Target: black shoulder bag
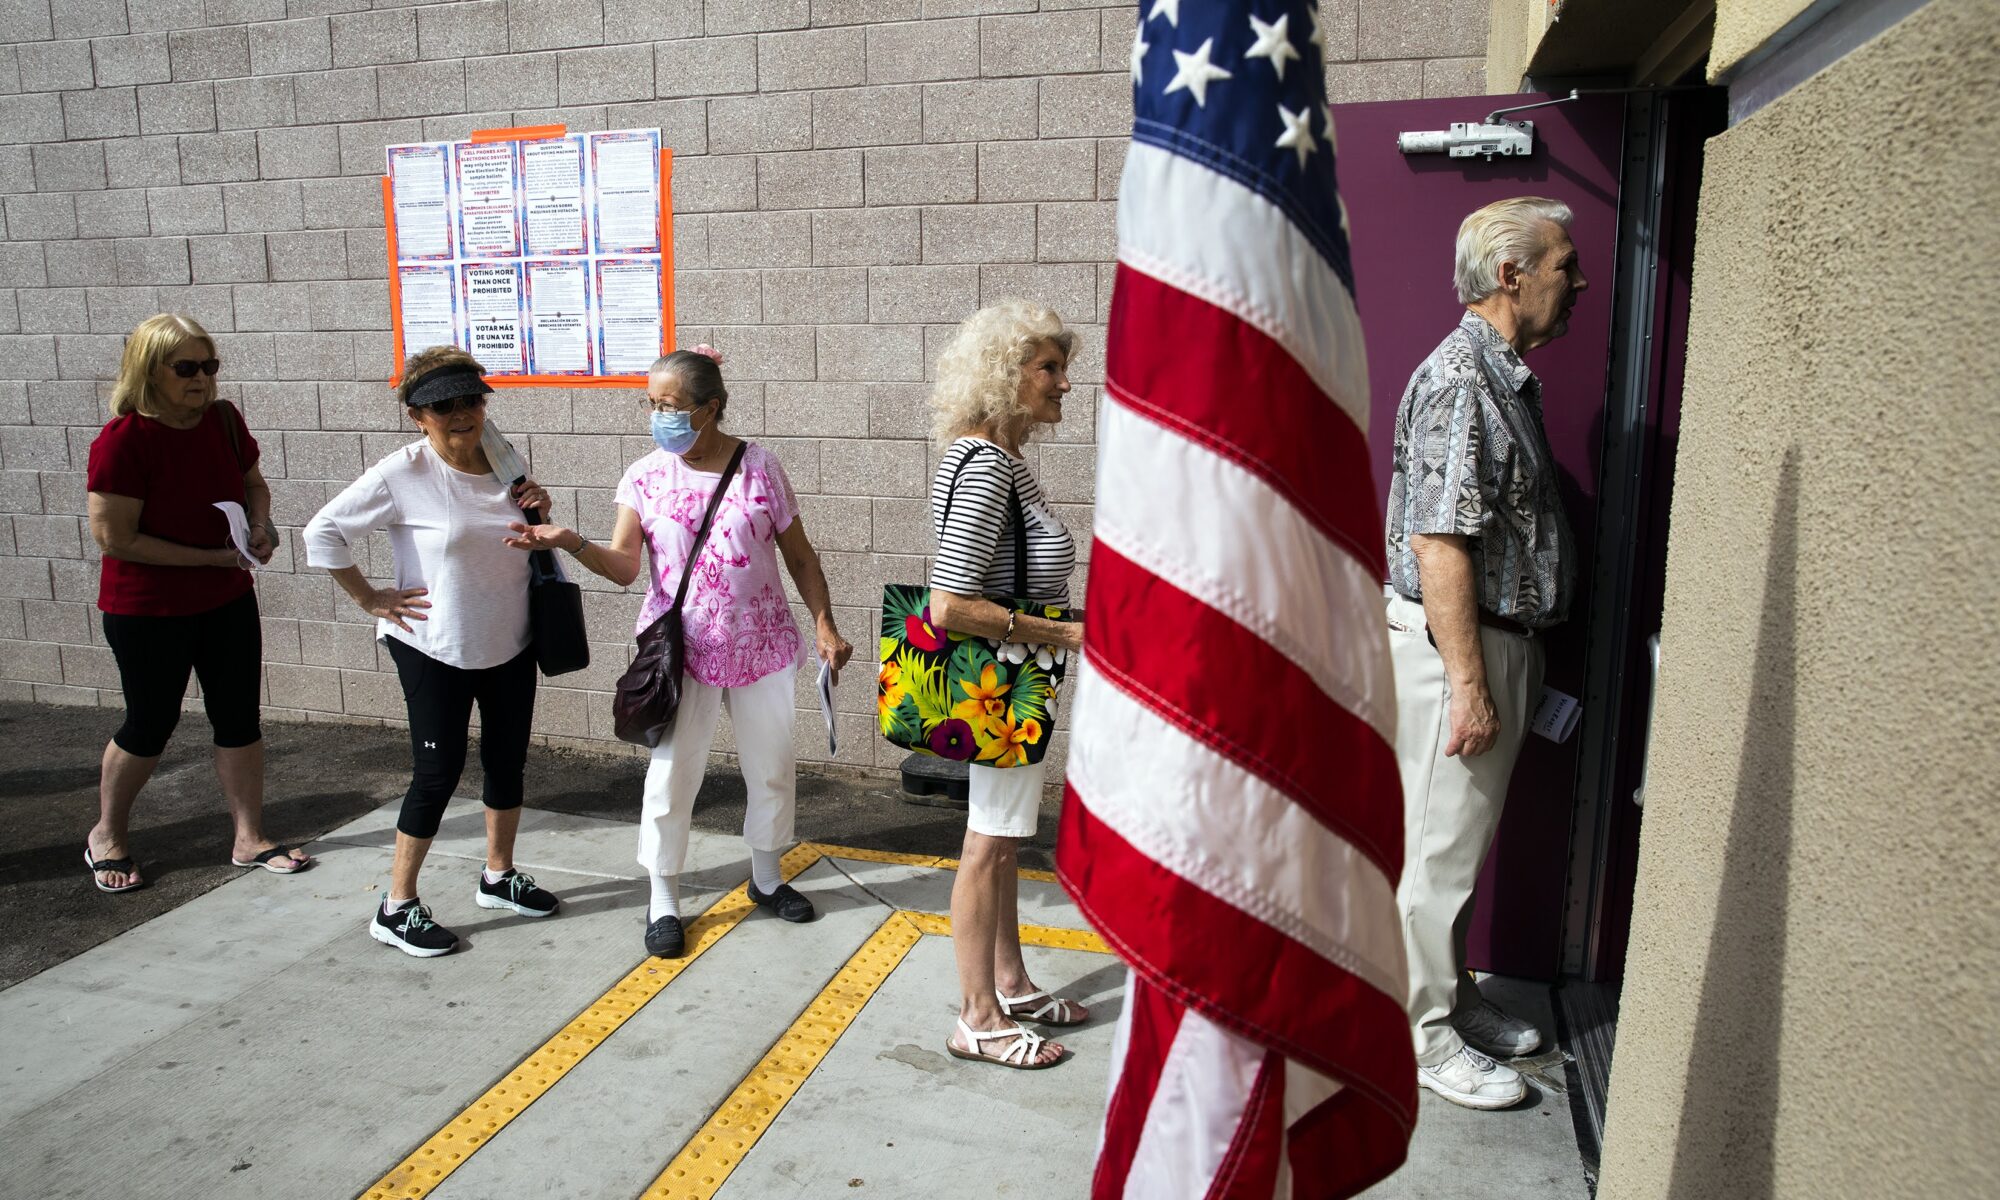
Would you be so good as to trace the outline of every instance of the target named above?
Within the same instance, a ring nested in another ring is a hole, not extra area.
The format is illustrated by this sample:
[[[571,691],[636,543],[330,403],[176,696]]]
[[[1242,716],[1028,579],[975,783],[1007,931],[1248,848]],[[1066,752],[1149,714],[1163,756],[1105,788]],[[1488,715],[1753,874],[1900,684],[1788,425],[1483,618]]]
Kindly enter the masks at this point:
[[[530,646],[540,672],[547,678],[582,670],[591,663],[580,586],[564,577],[553,552],[545,549],[530,552],[529,620]],[[494,476],[511,489],[527,480],[527,467],[490,419],[482,425],[481,442]],[[521,511],[530,526],[544,522],[544,514],[538,509],[523,507]]]
[[[638,636],[636,657],[617,683],[613,703],[615,735],[621,740],[651,748],[657,746],[673,727],[681,692],[681,682],[685,667],[682,608],[692,575],[721,502],[745,454],[748,442],[739,444],[712,495],[688,554],[680,584],[671,606]]]

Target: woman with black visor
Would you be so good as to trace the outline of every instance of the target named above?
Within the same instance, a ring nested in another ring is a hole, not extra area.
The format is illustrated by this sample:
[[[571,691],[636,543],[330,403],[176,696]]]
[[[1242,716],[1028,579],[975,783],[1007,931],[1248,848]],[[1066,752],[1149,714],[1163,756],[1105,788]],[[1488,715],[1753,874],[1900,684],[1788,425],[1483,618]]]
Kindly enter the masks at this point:
[[[480,363],[455,346],[422,350],[406,362],[398,394],[423,437],[383,458],[323,508],[303,531],[309,565],[327,568],[356,604],[378,619],[378,634],[396,664],[407,706],[415,771],[399,817],[390,885],[370,924],[371,937],[417,957],[447,954],[459,941],[418,898],[417,876],[465,764],[472,706],[479,705],[488,862],[472,896],[476,905],[538,918],[554,913],[559,900],[512,866],[537,679],[529,635],[529,560],[503,542],[523,506],[547,511],[549,495],[531,480],[510,487],[495,476],[481,443],[488,389]],[[355,565],[354,549],[376,530],[388,532],[395,572],[394,586],[375,588]]]

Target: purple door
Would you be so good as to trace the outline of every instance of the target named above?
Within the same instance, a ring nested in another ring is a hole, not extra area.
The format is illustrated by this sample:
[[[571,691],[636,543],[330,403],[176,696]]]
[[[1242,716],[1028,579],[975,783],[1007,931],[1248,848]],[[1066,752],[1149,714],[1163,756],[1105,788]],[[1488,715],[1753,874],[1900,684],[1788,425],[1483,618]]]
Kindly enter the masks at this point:
[[[1582,698],[1585,614],[1597,520],[1598,471],[1609,366],[1612,286],[1625,107],[1621,96],[1595,96],[1518,115],[1535,121],[1534,153],[1525,159],[1454,159],[1438,154],[1404,156],[1397,148],[1398,132],[1447,129],[1454,122],[1481,121],[1491,110],[1549,99],[1541,94],[1334,105],[1340,182],[1349,217],[1356,291],[1369,359],[1371,448],[1378,495],[1386,499],[1394,415],[1409,376],[1463,314],[1451,284],[1454,241],[1462,217],[1484,204],[1513,195],[1542,195],[1566,202],[1576,214],[1571,234],[1591,289],[1577,302],[1567,336],[1526,356],[1543,384],[1545,421],[1579,553],[1572,619],[1547,638],[1548,686]],[[1516,976],[1552,980],[1559,970],[1578,739],[1559,745],[1530,734],[1510,785],[1506,813],[1481,880],[1469,943],[1470,966]]]

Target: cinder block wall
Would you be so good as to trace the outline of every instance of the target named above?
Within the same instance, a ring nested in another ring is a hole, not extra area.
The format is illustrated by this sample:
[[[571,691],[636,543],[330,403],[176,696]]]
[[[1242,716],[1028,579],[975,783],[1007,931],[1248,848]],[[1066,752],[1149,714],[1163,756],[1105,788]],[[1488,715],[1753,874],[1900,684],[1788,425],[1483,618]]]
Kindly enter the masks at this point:
[[[1088,547],[1096,396],[1112,273],[1116,189],[1130,116],[1127,58],[1138,9],[1074,0],[883,0],[0,0],[0,481],[0,697],[87,705],[123,703],[95,610],[99,556],[85,529],[83,472],[127,330],[156,310],[191,312],[218,336],[224,386],[259,439],[286,545],[259,579],[270,715],[317,721],[400,721],[401,692],[364,616],[303,556],[291,534],[332,494],[413,433],[383,385],[391,366],[379,180],[387,143],[462,137],[477,128],[558,121],[576,129],[659,126],[673,150],[679,341],[711,341],[728,354],[729,429],[773,447],[793,477],[858,664],[840,687],[840,764],[878,770],[898,760],[873,732],[872,670],[880,584],[921,578],[928,548],[926,375],[952,325],[981,303],[1017,293],[1050,303],[1084,335],[1067,422],[1029,452],[1049,496]],[[1486,0],[1327,0],[1322,19],[1334,102],[1483,92]],[[649,448],[636,395],[592,390],[504,390],[490,409],[557,497],[558,518],[605,537],[622,468]],[[585,574],[596,666],[543,687],[534,728],[548,742],[610,746],[607,690],[626,661],[638,600]],[[813,699],[801,686],[800,760],[826,762]],[[389,561],[378,543],[362,563],[378,579]]]

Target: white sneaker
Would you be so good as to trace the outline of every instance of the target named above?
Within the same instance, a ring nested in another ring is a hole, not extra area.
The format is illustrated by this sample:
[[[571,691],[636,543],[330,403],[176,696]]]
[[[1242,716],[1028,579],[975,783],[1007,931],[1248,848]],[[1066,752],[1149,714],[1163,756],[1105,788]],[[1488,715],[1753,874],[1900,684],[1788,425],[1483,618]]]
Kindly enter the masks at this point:
[[[1533,1053],[1542,1045],[1542,1036],[1532,1023],[1510,1015],[1490,1001],[1483,1000],[1477,1007],[1454,1014],[1451,1022],[1466,1040],[1499,1057],[1511,1058]]]
[[[1487,1110],[1506,1108],[1522,1100],[1526,1092],[1525,1083],[1518,1072],[1466,1046],[1453,1056],[1434,1066],[1418,1066],[1418,1084],[1455,1103],[1468,1108]]]

